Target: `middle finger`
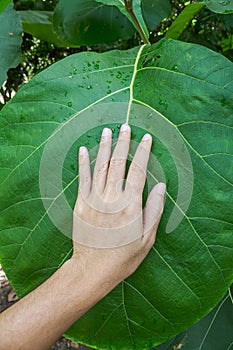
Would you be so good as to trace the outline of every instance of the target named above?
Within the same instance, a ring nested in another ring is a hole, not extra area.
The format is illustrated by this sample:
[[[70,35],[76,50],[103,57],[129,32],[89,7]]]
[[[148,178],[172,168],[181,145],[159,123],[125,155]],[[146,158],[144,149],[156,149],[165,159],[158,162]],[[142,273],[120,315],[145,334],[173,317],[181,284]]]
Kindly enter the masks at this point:
[[[106,185],[108,190],[114,190],[114,187],[120,182],[118,181],[122,181],[122,185],[123,185],[123,181],[125,177],[126,163],[130,144],[131,130],[129,125],[125,124],[124,123],[121,127],[119,136],[117,144],[115,148],[111,159],[109,168],[108,173],[107,181]]]

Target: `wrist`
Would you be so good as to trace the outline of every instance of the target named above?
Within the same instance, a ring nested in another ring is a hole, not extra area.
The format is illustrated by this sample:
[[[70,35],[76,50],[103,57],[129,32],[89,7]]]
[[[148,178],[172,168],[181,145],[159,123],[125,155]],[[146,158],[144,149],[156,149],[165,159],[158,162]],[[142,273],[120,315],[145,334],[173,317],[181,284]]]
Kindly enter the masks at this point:
[[[110,292],[120,281],[114,281],[113,276],[108,274],[100,265],[98,268],[98,264],[93,264],[91,257],[89,255],[83,256],[73,255],[63,266],[64,272],[69,278],[70,284],[71,282],[71,287],[76,295],[82,294],[85,298],[87,302],[88,309]]]

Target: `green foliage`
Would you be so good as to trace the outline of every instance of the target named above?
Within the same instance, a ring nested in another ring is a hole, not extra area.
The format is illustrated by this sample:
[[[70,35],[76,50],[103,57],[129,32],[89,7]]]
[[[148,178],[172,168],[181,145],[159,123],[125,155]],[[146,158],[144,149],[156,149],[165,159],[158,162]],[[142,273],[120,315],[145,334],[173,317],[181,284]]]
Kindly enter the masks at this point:
[[[33,75],[50,64],[72,53],[87,50],[101,52],[116,48],[122,49],[126,49],[137,46],[140,42],[140,37],[135,35],[129,40],[123,40],[122,38],[116,42],[110,43],[105,42],[91,47],[90,46],[73,49],[67,48],[59,49],[59,47],[66,46],[72,47],[77,45],[59,40],[53,30],[53,20],[51,14],[54,12],[57,0],[44,1],[40,0],[35,1],[29,0],[15,0],[15,8],[19,11],[23,19],[24,37],[22,49],[22,59],[20,64],[16,69],[8,71],[8,79],[6,84],[0,91],[5,103],[9,100],[11,96],[20,87],[23,82],[28,80]],[[179,33],[183,30],[179,39],[188,42],[199,43],[223,54],[233,61],[233,46],[232,42],[233,26],[233,19],[232,15],[224,15],[214,14],[205,8],[192,20],[190,18],[190,10],[186,11],[186,7],[192,9],[199,5],[194,4],[190,7],[188,3],[183,1],[172,0],[172,7],[169,0],[152,0],[154,1],[143,0],[141,5],[143,17],[147,25],[148,29],[153,31],[150,36],[150,42],[156,42],[171,31],[168,29],[175,20],[174,26],[178,25]],[[183,11],[187,14],[187,19],[182,15],[182,24],[179,17],[176,22],[177,15]],[[95,37],[99,32],[94,32]],[[32,37],[26,34],[31,34],[35,37]]]
[[[117,6],[122,13],[124,15],[128,18],[130,22],[134,25],[136,30],[138,29],[137,24],[138,23],[142,31],[143,35],[144,38],[148,39],[149,35],[149,33],[142,14],[141,1],[142,0],[134,0],[131,5],[131,1],[126,1],[126,6],[128,2],[129,5],[130,3],[130,10],[132,6],[132,8],[136,17],[137,21],[136,26],[134,21],[129,13],[126,8],[124,1],[120,1],[116,2],[115,0],[96,0],[97,2],[108,5]]]
[[[229,292],[210,314],[189,329],[173,339],[155,348],[154,350],[180,350],[178,349],[187,350],[201,349],[206,350],[230,350],[232,346],[232,339],[233,341],[232,332],[233,317],[232,308],[232,298]]]
[[[52,66],[35,77],[13,98],[1,112],[1,131],[0,162],[1,166],[0,189],[1,216],[0,255],[1,262],[17,293],[22,296],[45,280],[70,256],[72,249],[71,241],[59,232],[51,220],[51,216],[59,209],[59,223],[70,222],[68,236],[71,232],[72,210],[60,209],[63,192],[72,209],[77,191],[76,174],[76,160],[77,147],[84,144],[90,149],[97,145],[100,131],[105,124],[111,126],[116,137],[121,123],[128,118],[133,130],[133,140],[137,142],[145,131],[151,132],[154,139],[153,154],[157,162],[151,163],[149,168],[153,182],[163,175],[158,166],[158,162],[162,165],[168,188],[165,213],[161,223],[156,244],[135,274],[122,283],[75,324],[66,334],[70,338],[105,349],[148,349],[179,333],[208,313],[225,293],[232,281],[232,200],[231,191],[232,175],[230,168],[233,143],[231,112],[233,108],[232,99],[232,63],[220,55],[203,47],[171,40],[164,40],[150,47],[135,48],[127,51],[113,51],[102,54],[84,52],[71,56]],[[189,208],[180,224],[169,234],[165,233],[169,221],[174,222],[185,209],[182,202],[177,204],[178,198],[192,189],[192,185],[189,181],[193,165],[194,174],[193,194]],[[51,149],[50,160],[46,165],[44,174],[53,185],[46,188],[47,196],[41,192],[42,166],[47,147]],[[63,191],[56,182],[58,176],[58,156],[64,146],[68,153],[62,166]],[[186,153],[192,158],[192,165],[184,163]],[[130,105],[130,114],[126,113]]]
[[[140,32],[143,40],[147,42],[149,35],[148,28],[155,28],[163,18],[169,15],[171,8],[168,0],[161,2],[156,1],[152,3],[148,0],[133,0],[132,7],[134,12],[133,16],[127,11],[123,1],[105,0],[94,0],[88,1],[80,0],[75,2],[71,0],[60,0],[56,8],[54,16],[54,29],[60,39],[64,40],[73,44],[82,45],[91,45],[106,42],[111,42],[120,39],[127,39],[133,36],[134,32],[133,27]]]
[[[8,5],[2,13],[0,13],[0,87],[6,79],[8,69],[12,67],[16,67],[18,64],[21,56],[20,47],[22,41],[21,36],[22,28],[20,18],[16,11],[13,8],[13,4]]]
[[[91,45],[106,42],[111,42],[120,38],[125,39],[132,37],[134,30],[133,26],[117,7],[113,6],[102,5],[94,0],[79,0],[74,2],[73,0],[60,0],[56,8],[54,15],[54,30],[60,39],[76,45]]]
[[[46,42],[54,44],[58,47],[64,47],[71,46],[70,43],[65,42],[58,39],[53,30],[53,24],[52,20],[53,12],[49,11],[33,11],[27,10],[29,11],[19,11],[18,13],[20,14],[22,21],[23,29],[24,33],[27,33],[41,40],[48,41]]]
[[[1,15],[1,11],[2,13],[8,5],[13,1],[10,0],[1,0],[0,5],[0,13]]]
[[[203,0],[203,1],[210,10],[217,13],[223,13],[227,14],[228,13],[232,13],[233,11],[233,0]]]
[[[142,9],[143,16],[145,19],[148,29],[152,31],[153,30],[157,27],[164,18],[168,17],[171,13],[171,5],[169,0],[162,0],[164,1],[156,0],[152,1],[144,0],[141,5]]]
[[[179,39],[181,35],[188,26],[195,16],[203,9],[204,5],[203,3],[196,3],[192,4],[192,3],[187,6],[184,9],[170,27],[167,32],[165,36],[167,38]]]

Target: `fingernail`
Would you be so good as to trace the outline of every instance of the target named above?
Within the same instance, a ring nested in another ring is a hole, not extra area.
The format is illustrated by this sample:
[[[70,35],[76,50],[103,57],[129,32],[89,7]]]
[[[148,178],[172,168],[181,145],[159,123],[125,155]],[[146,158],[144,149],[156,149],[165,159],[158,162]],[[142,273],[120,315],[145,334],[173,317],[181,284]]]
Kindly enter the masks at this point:
[[[103,137],[107,137],[110,136],[111,132],[112,131],[108,128],[104,128],[102,134]]]
[[[130,131],[130,126],[127,124],[123,124],[121,127],[120,132],[123,132]]]
[[[79,148],[79,154],[82,156],[86,154],[87,152],[86,148],[82,146]]]
[[[151,135],[149,134],[145,134],[142,139],[144,141],[148,141],[152,139]]]
[[[156,186],[156,190],[159,195],[164,196],[166,191],[166,185],[164,183],[160,183]]]

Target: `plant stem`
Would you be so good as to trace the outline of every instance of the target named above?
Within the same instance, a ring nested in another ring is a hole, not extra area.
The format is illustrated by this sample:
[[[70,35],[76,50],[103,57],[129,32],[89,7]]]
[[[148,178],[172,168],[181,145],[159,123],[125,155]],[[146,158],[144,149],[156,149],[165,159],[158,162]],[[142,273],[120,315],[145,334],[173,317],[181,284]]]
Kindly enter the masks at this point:
[[[150,43],[148,39],[145,35],[144,31],[139,22],[133,10],[133,0],[124,0],[125,6],[125,7],[127,11],[131,17],[136,28],[139,33],[142,40],[144,44],[150,44]]]

